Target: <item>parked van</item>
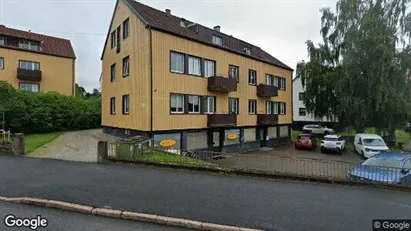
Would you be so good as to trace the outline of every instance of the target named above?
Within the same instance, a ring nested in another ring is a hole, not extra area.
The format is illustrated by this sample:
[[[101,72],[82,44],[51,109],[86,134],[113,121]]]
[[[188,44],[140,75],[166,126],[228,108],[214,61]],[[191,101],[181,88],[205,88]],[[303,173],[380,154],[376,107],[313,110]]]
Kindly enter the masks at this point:
[[[389,151],[389,149],[384,141],[380,136],[373,134],[356,134],[355,138],[354,139],[354,144],[356,152],[357,152],[365,158],[369,158],[378,153],[383,152]]]

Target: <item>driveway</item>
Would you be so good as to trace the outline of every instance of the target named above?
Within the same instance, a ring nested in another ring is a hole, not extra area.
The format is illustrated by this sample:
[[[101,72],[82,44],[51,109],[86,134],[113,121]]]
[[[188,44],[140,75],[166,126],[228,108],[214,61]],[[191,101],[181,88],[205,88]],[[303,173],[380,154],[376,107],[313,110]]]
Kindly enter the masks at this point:
[[[103,133],[101,129],[94,129],[92,130],[86,130],[66,132],[51,142],[37,149],[32,153],[29,154],[29,156],[44,158],[48,158],[66,160],[72,161],[91,162],[97,162],[97,144],[99,140],[110,140],[114,138]]]

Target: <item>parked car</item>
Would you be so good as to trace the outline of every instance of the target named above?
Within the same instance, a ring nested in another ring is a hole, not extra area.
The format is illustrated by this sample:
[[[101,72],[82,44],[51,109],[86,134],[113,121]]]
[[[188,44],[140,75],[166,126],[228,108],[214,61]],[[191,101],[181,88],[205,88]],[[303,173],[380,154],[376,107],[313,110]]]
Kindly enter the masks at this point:
[[[295,149],[304,149],[302,148],[311,149],[315,149],[317,145],[317,142],[315,136],[312,134],[299,134],[295,142]]]
[[[321,152],[324,153],[328,151],[332,151],[342,154],[342,153],[345,148],[345,140],[342,139],[340,135],[326,135],[322,141],[321,142]]]
[[[402,152],[387,152],[377,154],[361,163],[351,170],[349,171],[347,175],[350,180],[361,181],[377,182],[381,183],[398,184],[411,184],[411,154]]]
[[[406,128],[405,126],[404,131],[409,133],[410,131],[411,133],[411,123],[408,122],[406,125]]]
[[[314,134],[317,134],[326,135],[334,133],[334,130],[325,126],[317,125],[306,125],[303,127],[303,131]]]
[[[384,141],[380,136],[373,134],[356,134],[354,141],[355,150],[362,156],[365,158],[369,158],[376,154],[389,151],[389,149]]]

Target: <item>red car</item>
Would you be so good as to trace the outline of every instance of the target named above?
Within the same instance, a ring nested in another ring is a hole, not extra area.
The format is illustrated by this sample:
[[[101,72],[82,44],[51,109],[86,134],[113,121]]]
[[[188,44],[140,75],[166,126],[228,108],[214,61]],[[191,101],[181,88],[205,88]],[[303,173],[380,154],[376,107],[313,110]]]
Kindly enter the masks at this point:
[[[317,142],[315,136],[311,134],[299,134],[295,142],[295,149],[300,149],[304,148],[309,149],[315,149],[317,145]]]

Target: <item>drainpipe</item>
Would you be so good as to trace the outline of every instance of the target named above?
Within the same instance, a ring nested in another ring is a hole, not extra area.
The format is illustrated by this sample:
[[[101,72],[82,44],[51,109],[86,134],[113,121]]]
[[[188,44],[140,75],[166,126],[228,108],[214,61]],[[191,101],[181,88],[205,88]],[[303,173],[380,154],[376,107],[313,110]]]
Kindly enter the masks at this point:
[[[151,138],[154,138],[153,133],[153,52],[152,35],[152,31],[150,27],[150,26],[148,27],[150,34],[150,89],[149,87],[150,91],[150,132]]]

